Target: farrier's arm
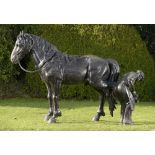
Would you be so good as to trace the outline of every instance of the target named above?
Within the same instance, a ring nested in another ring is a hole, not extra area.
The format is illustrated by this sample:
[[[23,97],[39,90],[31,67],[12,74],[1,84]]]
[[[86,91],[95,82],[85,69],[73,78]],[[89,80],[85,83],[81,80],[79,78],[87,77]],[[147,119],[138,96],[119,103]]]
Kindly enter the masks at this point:
[[[135,100],[136,103],[138,99],[138,95],[135,89],[134,83],[135,85],[135,79],[130,79],[129,82],[130,85],[129,88],[131,92],[132,93]]]

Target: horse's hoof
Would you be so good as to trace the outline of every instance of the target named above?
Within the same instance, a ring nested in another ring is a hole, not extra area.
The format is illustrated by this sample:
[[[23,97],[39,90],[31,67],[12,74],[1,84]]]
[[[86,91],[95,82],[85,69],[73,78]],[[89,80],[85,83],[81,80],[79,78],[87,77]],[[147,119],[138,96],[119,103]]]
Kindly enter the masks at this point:
[[[97,122],[99,121],[99,117],[98,116],[94,116],[92,119],[92,121]]]
[[[52,124],[50,123],[56,123],[56,118],[52,117],[48,120],[48,123]]]
[[[52,116],[47,114],[46,116],[45,114],[44,121],[48,121]]]
[[[55,117],[59,117],[63,115],[62,114],[61,111],[57,111],[59,112],[54,113]]]
[[[103,116],[104,117],[105,116],[105,112],[97,112],[97,117],[99,117]]]

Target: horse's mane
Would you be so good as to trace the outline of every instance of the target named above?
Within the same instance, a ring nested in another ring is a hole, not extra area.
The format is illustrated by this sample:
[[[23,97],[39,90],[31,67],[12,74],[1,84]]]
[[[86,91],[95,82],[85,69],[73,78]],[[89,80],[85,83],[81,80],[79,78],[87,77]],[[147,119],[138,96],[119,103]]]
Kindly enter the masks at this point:
[[[76,55],[71,55],[61,52],[56,46],[51,43],[50,43],[46,40],[41,37],[31,34],[26,34],[29,35],[32,37],[32,38],[34,42],[35,50],[36,48],[38,52],[39,49],[40,52],[44,52],[43,54],[46,60],[47,60],[53,57],[54,54],[54,58],[57,59],[61,60],[62,61],[69,62],[74,61],[78,61],[76,60],[82,56]]]
[[[38,47],[42,49],[44,48],[45,49],[41,51],[47,52],[48,51],[52,52],[52,51],[60,53],[60,52],[56,46],[51,43],[50,43],[46,40],[43,38],[32,34],[28,34],[26,35],[30,35],[32,38],[36,47]]]

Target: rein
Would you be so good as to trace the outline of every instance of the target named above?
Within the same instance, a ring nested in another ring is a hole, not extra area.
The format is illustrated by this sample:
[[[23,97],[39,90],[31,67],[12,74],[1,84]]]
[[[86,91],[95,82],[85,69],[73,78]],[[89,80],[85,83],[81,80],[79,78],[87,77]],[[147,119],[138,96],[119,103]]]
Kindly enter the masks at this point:
[[[21,69],[26,72],[29,73],[35,73],[40,71],[44,64],[41,66],[36,70],[30,71],[32,70],[27,70],[24,68],[22,66],[19,60],[18,63]]]
[[[53,56],[49,59],[48,60],[43,62],[38,68],[39,69],[34,70],[30,71],[32,70],[28,70],[23,67],[20,62],[19,60],[18,63],[18,64],[22,70],[28,73],[35,73],[41,71],[42,67],[55,56],[56,52],[55,52]]]

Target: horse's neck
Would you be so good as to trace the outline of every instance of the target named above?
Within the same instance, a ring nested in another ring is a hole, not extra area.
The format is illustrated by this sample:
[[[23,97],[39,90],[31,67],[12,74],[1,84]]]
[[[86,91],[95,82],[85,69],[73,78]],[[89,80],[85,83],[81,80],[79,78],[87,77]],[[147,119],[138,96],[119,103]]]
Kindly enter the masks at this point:
[[[40,63],[43,59],[38,52],[38,50],[37,52],[34,48],[32,51],[33,58],[36,65],[39,65]]]
[[[37,37],[33,35],[34,43],[34,45],[32,49],[32,53],[35,64],[38,65],[43,61],[44,57],[44,52],[42,47],[41,46],[40,42],[39,42]]]
[[[56,47],[52,45],[43,39],[37,36],[34,35],[32,36],[34,40],[34,45],[32,49],[33,57],[34,60],[36,65],[39,66],[45,62],[49,59],[53,57],[54,54],[55,56],[55,51],[58,55],[61,54],[62,56],[62,53],[58,52]]]

